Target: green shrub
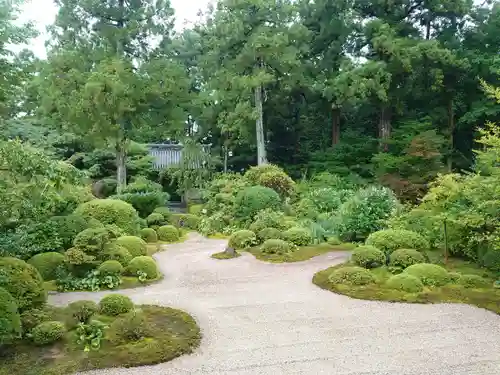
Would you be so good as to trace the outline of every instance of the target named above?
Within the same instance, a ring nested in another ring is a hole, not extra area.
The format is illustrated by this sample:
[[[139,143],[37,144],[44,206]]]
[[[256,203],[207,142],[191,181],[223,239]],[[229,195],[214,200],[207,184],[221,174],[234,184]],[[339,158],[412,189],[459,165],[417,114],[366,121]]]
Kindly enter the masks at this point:
[[[56,277],[56,271],[60,265],[64,263],[65,258],[63,254],[55,252],[48,252],[46,253],[38,254],[29,259],[27,262],[37,269],[42,277],[44,281],[54,280]]]
[[[347,199],[354,195],[354,190],[340,189],[336,187],[318,187],[310,190],[307,194],[307,199],[313,202],[315,212],[328,213],[332,213],[336,211]]]
[[[329,277],[329,281],[334,284],[358,285],[365,285],[370,284],[375,282],[375,278],[372,273],[368,270],[364,268],[355,266],[350,266],[337,269],[332,272]]]
[[[104,226],[104,229],[107,231],[109,239],[115,239],[126,234],[123,230],[116,225],[114,224],[108,224]]]
[[[264,209],[279,210],[281,203],[279,195],[273,190],[269,188],[261,186],[254,186],[243,189],[235,198],[234,213],[235,217],[246,220],[254,218],[258,212]]]
[[[261,174],[258,180],[258,184],[272,189],[278,193],[282,197],[288,197],[292,195],[294,191],[295,185],[294,181],[284,172],[280,171],[269,171]]]
[[[299,227],[295,227],[287,230],[283,233],[283,238],[292,243],[298,246],[306,246],[312,243],[312,236],[311,232],[307,229]]]
[[[113,198],[125,201],[131,204],[137,211],[141,217],[145,217],[152,213],[156,207],[161,206],[166,204],[170,198],[169,194],[162,191],[163,187],[159,184],[139,176],[136,180],[126,186],[120,194],[113,197]]]
[[[90,221],[90,222],[80,215],[72,214],[73,215],[61,216],[54,216],[48,220],[55,229],[54,236],[60,239],[61,243],[61,248],[52,247],[50,250],[53,251],[60,251],[65,250],[71,247],[74,239],[77,234],[88,228],[102,225],[101,223],[94,220]]]
[[[153,211],[153,213],[158,213],[162,215],[165,221],[167,223],[171,216],[171,212],[169,208],[164,206],[159,206],[161,207],[156,207]]]
[[[424,286],[420,279],[416,277],[409,274],[402,273],[400,274],[391,276],[386,282],[385,284],[388,288],[402,291],[410,293],[416,293],[422,291]]]
[[[382,266],[386,263],[386,257],[384,253],[378,249],[372,246],[367,245],[361,246],[355,249],[352,254],[352,261],[357,265],[366,268],[374,268]]]
[[[328,237],[327,242],[328,244],[334,246],[339,245],[343,244],[342,243],[338,237],[332,236],[333,237]]]
[[[10,257],[0,258],[0,287],[8,291],[16,301],[19,311],[23,311],[43,305],[47,299],[47,295],[43,285],[43,280],[37,269],[31,265],[19,259]]]
[[[10,343],[21,335],[21,321],[17,306],[15,300],[8,291],[3,288],[0,288],[0,347],[4,344]]]
[[[155,261],[152,257],[146,256],[140,256],[133,259],[128,266],[126,270],[127,274],[131,276],[138,276],[138,272],[146,274],[146,279],[154,279],[158,277],[158,269],[157,265]]]
[[[108,199],[96,199],[80,205],[75,211],[75,214],[82,215],[86,220],[95,219],[99,221],[103,224],[115,224],[122,229],[128,234],[136,234],[139,229],[138,221],[139,217],[133,206],[126,202],[120,200]]]
[[[400,249],[393,251],[390,255],[390,260],[389,265],[395,267],[399,267],[403,269],[415,264],[421,263],[425,263],[425,258],[423,254],[416,250],[410,249]]]
[[[90,255],[98,255],[102,254],[105,245],[109,242],[110,238],[110,234],[106,228],[89,228],[79,233],[75,238],[73,242],[74,247],[80,249],[86,253]]]
[[[105,178],[95,182],[92,188],[95,196],[101,198],[106,198],[116,193],[117,185],[117,180],[114,178]]]
[[[383,230],[370,234],[366,241],[366,244],[374,246],[385,252],[388,255],[399,249],[414,249],[422,252],[429,249],[429,242],[419,234],[415,232],[407,230],[403,230],[387,229],[388,230]]]
[[[71,319],[70,323],[72,328],[79,323],[88,323],[93,316],[98,313],[99,309],[98,305],[94,301],[86,300],[81,300],[70,303],[66,309]]]
[[[122,274],[124,270],[124,268],[121,263],[115,260],[108,260],[99,265],[98,270],[100,275],[105,276],[118,276]]]
[[[175,226],[179,228],[184,228],[193,230],[197,230],[198,226],[200,222],[201,218],[195,215],[189,214],[171,214],[170,217],[169,222]]]
[[[31,333],[33,342],[37,345],[46,345],[51,344],[62,339],[66,331],[64,323],[57,321],[48,321],[40,324],[33,329]]]
[[[148,226],[150,227],[155,226],[160,226],[166,224],[166,221],[162,214],[158,213],[152,213],[146,217],[146,221]]]
[[[420,279],[424,285],[435,286],[442,286],[449,282],[448,272],[442,267],[438,265],[426,263],[421,263],[419,264],[415,264],[410,266],[404,270],[404,273],[412,275]]]
[[[108,260],[114,260],[119,261],[121,265],[125,267],[129,264],[133,257],[129,251],[124,247],[116,244],[111,244],[107,249],[105,254],[105,258]]]
[[[94,256],[90,256],[85,253],[80,249],[76,248],[71,248],[64,253],[65,259],[65,263],[66,267],[74,276],[79,277],[83,277],[97,266],[98,262],[96,261]]]
[[[287,242],[283,240],[279,239],[267,239],[261,246],[261,252],[266,254],[270,254],[285,255],[289,253],[293,250],[293,246]]]
[[[47,311],[40,309],[34,308],[36,309],[25,310],[21,315],[21,324],[24,335],[30,333],[33,328],[42,323],[46,321],[50,321],[51,317]]]
[[[117,294],[109,294],[102,299],[99,304],[99,308],[101,313],[105,315],[111,316],[115,316],[126,313],[130,311],[135,307],[132,301],[128,296]]]
[[[315,204],[311,199],[307,198],[303,198],[293,205],[293,210],[296,216],[301,219],[305,219],[316,220],[319,214],[319,213]]]
[[[147,336],[150,332],[150,328],[143,312],[139,310],[133,310],[115,320],[110,326],[109,335],[113,343],[124,343],[137,341]]]
[[[166,225],[159,227],[157,230],[158,239],[161,241],[172,242],[178,241],[180,237],[180,235],[179,231],[175,226],[171,225]]]
[[[116,239],[115,242],[118,245],[123,247],[128,250],[132,257],[142,256],[147,254],[147,245],[145,241],[138,237],[134,236],[123,236]]]
[[[460,273],[454,272],[449,272],[448,276],[451,283],[457,283],[462,275]]]
[[[266,173],[284,173],[284,170],[278,166],[273,164],[265,164],[263,165],[253,166],[248,169],[245,173],[243,177],[249,184],[254,185],[258,185],[261,176]]]
[[[230,236],[228,244],[231,248],[238,249],[244,249],[252,246],[257,244],[257,238],[255,233],[249,230],[240,230],[235,232]]]
[[[196,216],[200,216],[202,213],[203,208],[203,204],[190,204],[188,208],[188,213]]]
[[[254,222],[250,225],[248,229],[256,233],[265,228],[287,229],[284,225],[285,217],[283,213],[284,212],[274,211],[270,209],[265,209],[260,211],[255,215]]]
[[[282,239],[282,235],[281,231],[275,228],[264,228],[257,233],[257,237],[260,243],[261,243],[269,239]]]
[[[466,288],[483,288],[488,286],[488,281],[483,278],[477,275],[471,274],[462,274],[460,278],[458,279],[457,283],[461,285]]]
[[[483,260],[483,265],[488,269],[495,272],[500,272],[500,250],[496,249],[492,249],[494,250],[489,250],[483,257],[482,262]]]
[[[340,207],[338,211],[338,222],[336,231],[338,232],[341,239],[350,241],[365,238],[371,233],[381,229],[387,219],[396,213],[399,206],[399,202],[391,190],[386,188],[372,186],[361,190],[346,200]],[[382,250],[382,248],[372,244]]]
[[[148,243],[154,243],[158,241],[158,237],[156,232],[154,229],[150,228],[144,228],[140,230],[140,235],[143,240]]]

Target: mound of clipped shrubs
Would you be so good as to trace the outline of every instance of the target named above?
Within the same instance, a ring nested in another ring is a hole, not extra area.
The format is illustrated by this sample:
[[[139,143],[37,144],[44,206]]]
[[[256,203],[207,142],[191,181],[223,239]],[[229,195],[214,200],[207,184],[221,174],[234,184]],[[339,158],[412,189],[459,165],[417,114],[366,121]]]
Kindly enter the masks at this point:
[[[159,227],[157,230],[158,239],[161,241],[172,242],[178,241],[180,237],[180,235],[179,231],[175,226],[171,225],[166,225]]]
[[[257,237],[260,243],[261,242],[262,243],[269,239],[282,239],[283,235],[282,235],[281,231],[275,228],[264,228],[257,233]]]
[[[265,254],[270,254],[285,255],[289,253],[294,250],[294,246],[293,246],[289,243],[283,240],[279,239],[267,239],[261,246],[261,252]]]
[[[126,313],[130,311],[135,307],[131,299],[127,296],[119,294],[109,294],[102,299],[99,303],[99,309],[102,314],[111,316],[115,316]]]
[[[410,293],[415,293],[419,292],[423,290],[424,285],[420,279],[410,274],[402,273],[395,275],[391,276],[386,282],[386,287],[393,289],[402,291]]]
[[[421,263],[419,264],[415,264],[410,266],[403,271],[405,273],[413,276],[419,279],[424,285],[431,286],[442,286],[448,283],[449,281],[448,271],[439,265],[427,263]]]
[[[133,259],[132,260],[127,267],[126,272],[131,276],[138,276],[138,273],[144,273],[147,279],[154,279],[158,277],[158,270],[157,265],[153,258],[148,256],[140,256]]]
[[[311,232],[307,229],[299,227],[293,227],[283,232],[283,238],[297,246],[306,246],[312,244],[312,236]]]
[[[399,249],[414,249],[422,252],[428,250],[430,246],[429,242],[424,237],[417,233],[409,230],[393,229],[389,229],[385,230],[381,230],[370,234],[366,240],[366,244],[373,246],[383,251],[388,255]]]
[[[375,278],[370,271],[364,268],[356,266],[348,266],[346,267],[338,268],[331,273],[328,279],[330,283],[337,284],[355,285],[357,286],[370,284],[375,282]]]
[[[126,267],[134,257],[131,254],[125,247],[121,246],[118,245],[114,243],[115,244],[110,244],[109,248],[106,251],[104,255],[107,260],[115,260],[119,262],[122,266]]]
[[[148,243],[154,243],[158,241],[158,237],[156,232],[154,229],[150,228],[144,228],[140,230],[140,235],[143,240]]]
[[[28,263],[37,269],[44,280],[47,281],[56,279],[56,271],[64,262],[65,258],[63,254],[56,252],[48,252],[39,254],[38,254],[29,259]]]
[[[234,217],[241,219],[253,219],[258,212],[265,209],[278,210],[281,204],[281,200],[277,192],[272,189],[262,186],[252,186],[244,189],[236,196],[234,206]]]
[[[232,248],[237,249],[243,249],[248,248],[257,244],[257,239],[256,235],[253,231],[247,230],[240,230],[235,232],[230,236],[228,245]]]
[[[487,281],[485,279],[478,275],[470,274],[463,274],[458,278],[457,282],[460,286],[461,285],[466,288],[480,288],[487,287],[488,285]]]
[[[33,342],[37,345],[46,345],[51,344],[63,338],[63,337],[66,332],[66,328],[63,322],[55,321],[46,321],[36,326],[31,332]]]
[[[119,262],[115,260],[107,260],[100,264],[98,268],[100,275],[107,276],[118,276],[122,274],[124,270],[124,269],[123,265]]]
[[[390,258],[389,265],[394,267],[398,267],[404,269],[412,265],[425,262],[425,258],[423,254],[416,250],[410,249],[398,249],[391,253]]]
[[[355,264],[364,268],[374,268],[382,266],[386,263],[386,257],[384,253],[378,249],[372,246],[367,245],[361,246],[355,249],[352,254],[352,260]]]
[[[113,241],[119,246],[121,246],[128,250],[132,257],[142,256],[147,254],[147,245],[145,241],[138,237],[134,236],[122,236]]]

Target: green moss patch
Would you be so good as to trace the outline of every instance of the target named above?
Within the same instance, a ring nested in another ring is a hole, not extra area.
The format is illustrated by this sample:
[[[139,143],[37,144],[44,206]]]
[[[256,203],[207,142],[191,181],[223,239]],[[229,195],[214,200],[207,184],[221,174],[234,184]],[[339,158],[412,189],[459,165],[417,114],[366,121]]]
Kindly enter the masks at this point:
[[[212,258],[221,260],[228,259],[233,259],[241,256],[242,255],[236,252],[234,255],[224,251],[222,252],[215,253],[211,255]]]
[[[185,312],[165,307],[145,305],[137,307],[142,313],[146,327],[142,338],[135,340],[116,340],[115,320],[122,318],[97,315],[94,318],[106,324],[109,328],[105,329],[105,334],[100,349],[96,351],[84,352],[83,347],[76,342],[76,332],[72,330],[66,333],[62,340],[46,346],[36,346],[25,341],[9,347],[2,353],[0,371],[0,375],[61,375],[96,369],[116,367],[131,367],[155,364],[169,361],[181,355],[189,353],[199,345],[201,337],[200,330],[193,318]],[[61,309],[53,309],[57,313],[55,318],[62,320],[66,312]]]
[[[394,302],[419,303],[464,303],[487,309],[500,315],[500,289],[493,288],[494,278],[485,278],[488,287],[476,288],[466,287],[457,283],[451,282],[445,285],[439,287],[425,286],[421,291],[412,293],[390,287],[392,282],[386,283],[393,275],[386,267],[377,268],[369,271],[375,276],[375,282],[367,285],[357,285],[337,284],[330,282],[330,275],[337,269],[351,265],[348,263],[334,266],[316,273],[313,278],[313,283],[324,289],[358,299]],[[461,269],[466,268],[470,275],[471,265],[461,265],[461,261],[453,260],[446,268],[450,271],[456,272]],[[475,266],[475,272],[484,274],[479,267]]]
[[[326,243],[315,245],[298,247],[296,250],[286,254],[267,254],[262,252],[260,246],[253,247],[246,250],[260,260],[268,262],[277,263],[298,262],[307,260],[319,255],[320,255],[335,251],[349,251],[356,247],[354,244],[348,243],[337,245],[331,245]]]

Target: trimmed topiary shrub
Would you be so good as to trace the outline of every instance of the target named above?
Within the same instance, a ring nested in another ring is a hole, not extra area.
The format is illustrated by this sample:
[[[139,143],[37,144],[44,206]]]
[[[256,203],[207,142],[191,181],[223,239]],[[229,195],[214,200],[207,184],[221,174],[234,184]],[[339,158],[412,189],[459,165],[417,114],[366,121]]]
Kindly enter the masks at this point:
[[[153,213],[157,213],[162,215],[166,223],[170,218],[172,213],[171,212],[169,208],[165,206],[159,206],[161,207],[156,207],[153,211]]]
[[[101,313],[105,315],[111,316],[115,316],[126,313],[130,311],[135,307],[131,299],[127,296],[119,294],[109,294],[102,299],[99,304],[99,308]]]
[[[142,230],[141,228],[140,234],[141,238],[148,243],[154,243],[158,241],[158,238],[157,234],[155,230],[151,228],[143,228]]]
[[[99,226],[103,226],[100,222],[93,220],[89,222],[83,217],[79,215],[73,214],[66,216],[55,216],[50,218],[49,221],[53,226],[56,232],[55,236],[59,238],[61,242],[61,248],[52,248],[51,250],[55,251],[60,250],[60,251],[65,250],[71,247],[74,239],[77,234],[88,228]]]
[[[51,344],[62,339],[66,331],[64,323],[57,321],[48,321],[42,323],[38,325],[32,330],[31,335],[33,342],[37,345],[46,345]]]
[[[281,231],[275,228],[264,228],[257,233],[257,237],[260,243],[262,243],[269,239],[282,239],[283,235],[282,235]]]
[[[95,256],[91,256],[84,253],[81,249],[75,248],[71,248],[64,253],[65,259],[65,263],[66,267],[74,276],[79,277],[85,277],[88,272],[94,269],[100,263],[95,260]]]
[[[146,222],[148,227],[165,225],[166,223],[166,221],[162,214],[158,213],[152,213],[146,217]]]
[[[107,199],[96,199],[82,204],[75,210],[75,214],[82,215],[86,220],[95,219],[99,221],[103,224],[115,224],[122,229],[128,234],[136,234],[139,229],[138,221],[139,217],[137,212],[132,205],[121,200]]]
[[[268,239],[261,245],[261,249],[262,253],[269,254],[285,255],[293,251],[293,246],[287,242],[283,240],[279,239]]]
[[[122,193],[113,197],[113,198],[122,200],[131,204],[137,211],[141,217],[145,217],[152,213],[155,208],[166,204],[170,198],[169,194],[162,191],[162,185],[139,176],[136,180],[129,184],[123,189]]]
[[[342,243],[342,241],[337,237],[328,237],[327,242],[328,244],[334,246],[343,244]]]
[[[15,300],[9,292],[3,288],[0,288],[0,347],[5,344],[10,343],[21,335],[21,321],[16,302]]]
[[[117,245],[118,244],[110,244],[107,248],[105,254],[105,258],[108,260],[115,260],[119,262],[122,266],[126,267],[130,262],[133,258],[133,257],[130,253],[125,247]]]
[[[0,258],[0,286],[9,292],[16,301],[19,311],[23,311],[43,305],[47,299],[47,294],[43,286],[43,280],[37,269],[31,265],[19,259],[10,257]]]
[[[124,268],[121,263],[115,260],[108,260],[99,265],[98,270],[100,275],[107,276],[118,276],[122,274],[124,270]]]
[[[161,241],[172,242],[178,241],[180,237],[179,231],[175,226],[171,225],[166,225],[159,227],[157,230],[158,239]]]
[[[266,228],[287,229],[284,224],[285,217],[283,212],[274,211],[269,209],[265,209],[260,211],[255,215],[254,222],[250,225],[248,229],[256,233],[257,233],[261,230]]]
[[[421,263],[419,264],[411,265],[403,271],[403,273],[412,275],[420,279],[424,285],[433,286],[442,286],[448,283],[449,279],[447,270],[440,266],[435,264],[425,263]]]
[[[269,171],[261,174],[258,180],[258,184],[272,189],[278,193],[282,197],[288,197],[292,195],[294,191],[295,183],[285,172],[281,171]]]
[[[371,272],[364,268],[355,266],[350,266],[337,269],[332,272],[329,277],[329,281],[334,284],[338,284],[355,285],[357,286],[370,284],[375,282],[375,278]]]
[[[262,164],[264,165],[253,166],[248,169],[243,176],[246,181],[250,184],[254,185],[258,185],[261,176],[266,173],[284,173],[284,170],[278,166],[273,164]]]
[[[448,275],[449,280],[452,284],[453,283],[459,282],[458,281],[462,275],[460,273],[454,272],[449,272]]]
[[[123,247],[127,249],[132,256],[133,257],[142,256],[147,254],[147,245],[145,241],[138,237],[134,236],[123,236],[115,239],[115,244]]]
[[[374,246],[383,251],[388,255],[399,249],[414,249],[422,252],[428,250],[430,246],[428,241],[424,237],[417,233],[409,230],[392,229],[388,229],[375,232],[369,235],[365,244]]]
[[[116,225],[114,224],[108,224],[104,226],[105,229],[108,233],[109,239],[115,239],[126,234],[123,230]]]
[[[152,257],[146,256],[141,256],[133,259],[128,266],[126,270],[127,274],[131,276],[138,276],[138,273],[142,273],[146,274],[146,279],[154,279],[158,277],[158,269],[157,265],[155,261]]]
[[[75,238],[73,242],[74,247],[80,249],[86,253],[90,255],[99,255],[103,252],[104,246],[108,243],[110,239],[110,235],[109,231],[105,228],[89,228],[79,233]]]
[[[67,308],[67,312],[71,317],[72,321],[70,322],[72,326],[76,326],[79,323],[88,323],[93,316],[99,311],[99,307],[94,301],[86,300],[79,300],[81,301],[76,301],[69,304]]]
[[[56,279],[56,271],[59,266],[64,263],[64,255],[60,253],[54,252],[48,252],[46,253],[38,254],[29,259],[28,263],[35,267],[39,272],[43,279],[43,280],[48,281]]]
[[[195,215],[189,214],[171,214],[169,220],[170,223],[179,228],[184,228],[193,230],[197,230],[198,226],[200,222],[201,218]]]
[[[312,236],[311,232],[307,229],[299,227],[295,227],[287,230],[283,233],[283,238],[292,243],[298,246],[306,246],[312,243]]]
[[[483,261],[484,268],[485,267],[490,270],[496,272],[500,272],[500,250],[496,249],[492,249],[494,250],[489,250],[483,257],[482,261]]]
[[[421,263],[425,263],[425,258],[423,254],[416,250],[410,249],[398,249],[390,254],[390,258],[389,265],[395,267],[399,267],[404,269],[412,265]]]
[[[392,276],[387,280],[385,285],[389,288],[406,292],[411,293],[416,293],[422,291],[424,286],[420,279],[416,277],[409,274],[402,273],[397,275]]]
[[[278,194],[272,189],[261,186],[252,186],[245,189],[238,193],[235,199],[234,212],[235,217],[246,220],[253,219],[258,212],[264,209],[279,210],[281,204],[281,200]]]
[[[357,265],[366,268],[374,268],[382,266],[386,263],[386,257],[384,253],[378,249],[372,246],[364,245],[366,246],[361,246],[355,249],[352,254],[352,261]]]
[[[228,245],[232,248],[237,249],[244,249],[252,246],[257,244],[257,239],[256,235],[253,231],[247,230],[240,230],[235,232],[230,236]]]
[[[462,274],[460,278],[457,281],[458,284],[461,285],[466,288],[481,288],[489,286],[488,285],[488,281],[483,278],[477,275],[469,274]]]
[[[21,323],[23,334],[27,334],[31,332],[32,329],[43,322],[51,320],[51,316],[45,310],[35,308],[30,310],[24,311],[21,315]]]

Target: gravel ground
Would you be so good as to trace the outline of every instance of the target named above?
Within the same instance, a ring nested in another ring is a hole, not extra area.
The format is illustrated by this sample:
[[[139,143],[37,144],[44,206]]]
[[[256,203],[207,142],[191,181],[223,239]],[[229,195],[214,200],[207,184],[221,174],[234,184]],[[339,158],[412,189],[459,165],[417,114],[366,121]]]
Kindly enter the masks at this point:
[[[209,240],[195,234],[182,244],[170,245],[165,251],[155,255],[165,276],[162,282],[142,288],[119,291],[130,296],[136,303],[165,305],[183,309],[195,317],[203,330],[203,340],[200,348],[193,354],[159,365],[125,369],[119,368],[87,372],[86,375],[275,375],[308,374],[351,375],[500,375],[500,317],[488,311],[466,305],[447,304],[425,305],[396,304],[356,300],[322,290],[310,282],[315,272],[342,261],[348,255],[344,253],[332,253],[304,262],[292,264],[265,264],[246,254],[239,258],[228,260],[214,260],[208,256],[223,249],[226,242],[222,240]],[[50,295],[50,303],[62,305],[80,299],[100,300],[106,293],[80,292]]]

